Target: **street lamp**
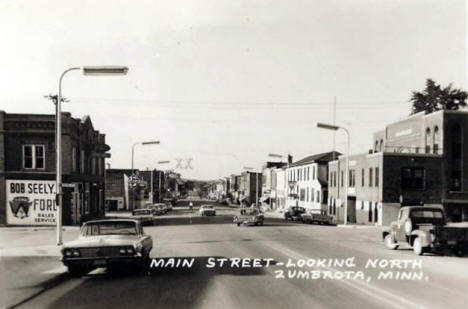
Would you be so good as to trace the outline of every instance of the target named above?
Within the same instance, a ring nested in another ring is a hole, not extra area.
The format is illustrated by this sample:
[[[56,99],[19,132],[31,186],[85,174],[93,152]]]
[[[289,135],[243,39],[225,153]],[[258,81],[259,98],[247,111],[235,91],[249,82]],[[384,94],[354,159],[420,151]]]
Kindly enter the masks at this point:
[[[255,171],[256,176],[255,193],[256,197],[255,198],[255,204],[257,208],[258,206],[258,182],[259,184],[258,175],[260,173],[256,172]],[[244,170],[251,171],[252,171],[255,169],[251,167],[244,167]]]
[[[316,127],[321,129],[325,129],[334,131],[338,131],[340,129],[344,130],[346,132],[347,138],[346,162],[345,173],[345,179],[344,177],[345,185],[345,190],[344,211],[344,225],[346,225],[348,220],[348,196],[349,174],[349,166],[350,144],[350,136],[349,132],[346,128],[339,126],[329,124],[321,123],[316,123]]]
[[[57,245],[62,245],[62,236],[61,232],[62,224],[62,197],[63,193],[62,188],[62,164],[61,141],[61,114],[62,92],[62,81],[67,72],[78,70],[82,70],[83,75],[126,75],[128,71],[128,68],[124,66],[87,66],[83,67],[75,67],[69,68],[62,72],[59,78],[58,93],[56,104],[56,135],[55,139],[56,145],[56,195],[57,217]]]
[[[155,141],[149,141],[139,142],[132,144],[131,163],[131,169],[132,181],[135,181],[134,160],[134,154],[135,146],[140,145],[144,146],[151,145],[159,145],[161,141],[157,140]],[[131,202],[132,200],[132,207],[130,208],[134,209],[135,207],[134,202],[135,188],[136,187],[132,186],[132,197]]]

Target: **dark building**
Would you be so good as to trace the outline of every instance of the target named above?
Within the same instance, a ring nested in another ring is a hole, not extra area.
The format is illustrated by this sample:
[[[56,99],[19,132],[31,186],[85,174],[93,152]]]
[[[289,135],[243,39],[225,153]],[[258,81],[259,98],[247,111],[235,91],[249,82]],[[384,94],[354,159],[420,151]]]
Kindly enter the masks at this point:
[[[141,178],[145,181],[147,185],[146,189],[145,196],[149,201],[155,203],[163,201],[165,190],[164,188],[165,184],[165,175],[163,171],[157,170],[148,170],[146,171],[141,171],[140,174]],[[151,190],[151,186],[154,188]],[[152,192],[152,198],[150,197]]]
[[[387,225],[395,219],[401,206],[410,205],[443,205],[449,222],[468,221],[468,163],[468,147],[468,113],[463,111],[440,111],[429,114],[419,113],[394,123],[387,125],[385,129],[374,134],[373,147],[369,154],[353,155],[349,156],[348,195],[348,220],[351,222]],[[329,187],[330,197],[328,202],[329,212],[335,216],[338,222],[343,221],[344,209],[343,207],[346,189],[345,181],[346,157],[342,156],[337,160],[330,163]]]
[[[55,145],[55,115],[29,114],[10,114],[0,111],[0,224],[17,225],[56,225],[55,184],[56,172]],[[62,220],[65,225],[78,224],[92,218],[98,218],[104,214],[104,175],[105,157],[110,156],[106,153],[110,148],[105,143],[105,135],[94,129],[90,119],[87,115],[82,119],[73,118],[70,113],[62,113],[62,142],[63,216]]]

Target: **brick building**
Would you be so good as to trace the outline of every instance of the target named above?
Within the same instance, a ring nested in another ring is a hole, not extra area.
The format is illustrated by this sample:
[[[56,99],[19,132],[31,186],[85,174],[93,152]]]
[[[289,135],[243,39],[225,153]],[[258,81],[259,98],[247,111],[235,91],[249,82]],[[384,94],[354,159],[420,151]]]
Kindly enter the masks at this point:
[[[0,110],[0,224],[17,225],[56,225],[55,184],[56,173],[55,168],[55,115],[31,114],[10,114]],[[104,161],[108,154],[104,153],[110,149],[105,143],[105,135],[94,129],[90,119],[87,115],[82,119],[73,118],[70,113],[62,113],[62,140],[63,162],[62,169],[63,181],[63,223],[67,225],[72,224],[78,224],[89,219],[99,217],[104,214]]]
[[[348,193],[348,220],[352,222],[385,225],[394,220],[401,206],[418,204],[431,205],[436,204],[444,206],[448,219],[455,222],[468,220],[468,167],[465,163],[468,159],[468,153],[465,146],[468,142],[468,113],[463,111],[439,111],[427,115],[419,113],[397,122],[388,125],[385,129],[374,134],[373,147],[369,154],[353,155],[349,156]],[[345,174],[346,157],[342,156],[338,160],[330,162],[329,175],[329,198],[328,203],[329,211],[339,223],[344,220]]]
[[[250,172],[251,171],[246,171],[241,174],[239,188],[239,196],[240,201],[244,201],[249,205],[256,202],[256,194],[260,203],[262,187],[261,183],[262,181],[262,173]]]

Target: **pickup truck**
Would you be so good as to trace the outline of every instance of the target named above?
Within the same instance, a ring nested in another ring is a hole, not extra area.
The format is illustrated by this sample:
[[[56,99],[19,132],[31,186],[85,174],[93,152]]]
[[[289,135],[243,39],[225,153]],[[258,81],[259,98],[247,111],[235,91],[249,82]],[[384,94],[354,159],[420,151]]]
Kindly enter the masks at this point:
[[[333,222],[333,217],[328,215],[327,214],[326,210],[316,209],[308,211],[302,214],[301,215],[303,224],[304,223],[314,223],[331,225]]]
[[[463,256],[468,248],[468,225],[466,222],[460,223],[447,223],[445,215],[442,207],[418,206],[409,206],[401,208],[398,215],[398,219],[382,230],[382,238],[387,248],[393,250],[397,249],[400,245],[407,244],[413,248],[413,252],[417,255],[422,255],[427,252],[441,252],[446,249],[452,249],[457,256]]]
[[[264,220],[264,216],[259,209],[255,208],[242,208],[240,211],[240,215],[234,217],[233,222],[237,224],[238,227],[242,224],[244,224],[263,225]]]

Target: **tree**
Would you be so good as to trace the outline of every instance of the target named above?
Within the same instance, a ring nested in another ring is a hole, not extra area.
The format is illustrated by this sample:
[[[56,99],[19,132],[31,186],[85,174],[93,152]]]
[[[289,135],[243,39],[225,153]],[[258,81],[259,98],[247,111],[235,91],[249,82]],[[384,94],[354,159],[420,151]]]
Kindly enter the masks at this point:
[[[452,88],[452,84],[450,84],[444,88],[431,79],[427,79],[425,89],[421,92],[413,91],[410,101],[412,104],[412,108],[411,115],[423,111],[427,114],[440,110],[457,110],[462,107],[466,107],[467,92],[457,89]]]

